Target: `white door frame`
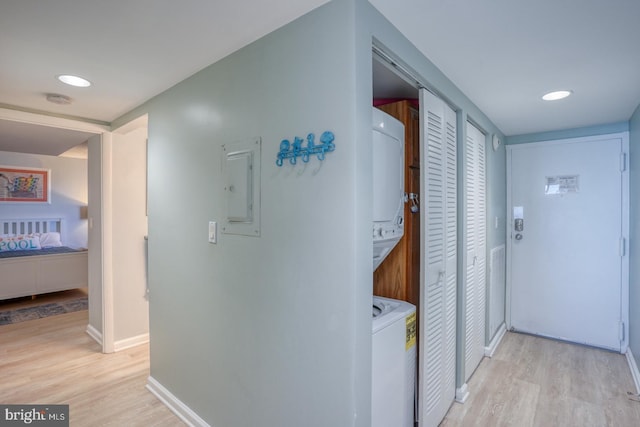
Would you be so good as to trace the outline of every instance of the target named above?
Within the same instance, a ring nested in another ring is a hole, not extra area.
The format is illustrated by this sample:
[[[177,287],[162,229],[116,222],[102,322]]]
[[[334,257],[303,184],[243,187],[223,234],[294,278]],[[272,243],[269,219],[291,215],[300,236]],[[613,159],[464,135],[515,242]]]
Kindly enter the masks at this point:
[[[51,116],[35,113],[4,108],[0,108],[0,120],[7,120],[55,128],[92,133],[96,135],[100,135],[102,140],[101,148],[106,138],[110,140],[110,127],[106,125],[86,122],[65,118]],[[101,283],[89,283],[88,286],[96,289],[100,289],[102,294],[100,298],[102,303],[101,312],[103,324],[103,330],[92,333],[91,325],[88,325],[87,332],[103,346],[102,351],[106,353],[112,351],[110,347],[107,343],[113,341],[112,336],[112,330],[113,320],[109,318],[105,318],[105,314],[108,310],[105,311],[105,292],[107,300],[111,297],[112,289],[108,287],[104,288],[105,280],[104,274],[105,270],[104,260],[100,258],[99,262],[101,266]],[[101,254],[89,252],[89,257],[99,257]],[[94,208],[103,210],[102,201],[100,206]],[[110,271],[107,267],[106,272]]]
[[[507,248],[506,306],[505,311],[507,328],[512,328],[511,315],[511,266],[513,222],[513,216],[511,194],[512,152],[521,148],[530,147],[534,144],[538,146],[591,142],[607,139],[621,139],[624,156],[621,160],[621,164],[624,168],[622,175],[622,234],[625,241],[624,256],[622,257],[621,286],[621,309],[622,321],[625,325],[621,342],[621,354],[626,353],[628,347],[629,311],[629,192],[629,132],[624,132],[616,133],[583,137],[560,139],[540,142],[536,142],[506,146],[507,154],[507,168],[506,172],[507,184],[506,242]]]

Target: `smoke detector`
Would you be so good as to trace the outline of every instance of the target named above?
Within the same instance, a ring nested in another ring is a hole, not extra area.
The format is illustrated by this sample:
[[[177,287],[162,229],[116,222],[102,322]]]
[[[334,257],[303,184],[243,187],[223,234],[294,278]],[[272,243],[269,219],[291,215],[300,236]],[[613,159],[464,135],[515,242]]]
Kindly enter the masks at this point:
[[[65,95],[52,93],[48,93],[50,94],[46,94],[46,97],[47,101],[60,105],[69,105],[71,104],[73,100],[69,97]]]

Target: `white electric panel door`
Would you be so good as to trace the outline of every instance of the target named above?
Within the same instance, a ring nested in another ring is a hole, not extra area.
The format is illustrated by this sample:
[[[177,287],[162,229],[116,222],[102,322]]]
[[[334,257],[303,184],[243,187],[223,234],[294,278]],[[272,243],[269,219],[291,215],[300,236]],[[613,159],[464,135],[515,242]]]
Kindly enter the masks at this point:
[[[222,232],[226,234],[237,234],[251,236],[260,236],[260,187],[261,179],[260,175],[261,147],[261,138],[257,138],[222,145],[222,181],[224,185],[224,201],[223,205],[225,210],[222,225]]]
[[[227,177],[227,184],[228,188],[227,195],[227,220],[237,222],[251,222],[253,218],[253,160],[252,151],[238,151],[227,156],[227,166],[228,170]]]

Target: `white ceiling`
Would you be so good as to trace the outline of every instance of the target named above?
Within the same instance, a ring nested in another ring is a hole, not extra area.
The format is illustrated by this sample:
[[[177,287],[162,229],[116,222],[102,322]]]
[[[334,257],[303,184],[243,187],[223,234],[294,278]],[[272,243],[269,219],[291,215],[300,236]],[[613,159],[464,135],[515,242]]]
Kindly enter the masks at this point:
[[[0,151],[19,152],[24,153],[57,156],[66,152],[72,148],[82,144],[89,139],[92,135],[91,133],[64,129],[10,120],[0,120]]]
[[[529,1],[495,0],[370,0],[373,4],[482,110],[507,136],[617,122],[628,120],[640,101],[640,0],[541,0]],[[546,92],[566,88],[575,92],[572,97],[553,103],[542,101],[541,96]]]
[[[640,24],[640,0],[540,0],[527,2],[508,0],[370,0],[373,4],[465,93],[505,134],[512,135],[626,121],[640,102]],[[322,4],[326,0],[247,0],[240,2],[225,0],[183,0],[176,2],[149,0],[55,0],[12,0],[0,2],[0,107],[78,117],[108,124],[116,118],[219,59]],[[24,140],[17,146],[16,127],[0,123],[0,151],[28,151],[29,140]],[[71,72],[91,80],[94,86],[84,89],[69,87],[57,81],[55,75]],[[571,98],[551,104],[543,102],[539,97],[548,90],[571,88],[575,93]],[[61,106],[45,101],[45,93],[61,93],[74,99],[73,105]],[[54,148],[48,143],[51,152],[64,151],[76,141]],[[7,128],[9,137],[2,137]]]

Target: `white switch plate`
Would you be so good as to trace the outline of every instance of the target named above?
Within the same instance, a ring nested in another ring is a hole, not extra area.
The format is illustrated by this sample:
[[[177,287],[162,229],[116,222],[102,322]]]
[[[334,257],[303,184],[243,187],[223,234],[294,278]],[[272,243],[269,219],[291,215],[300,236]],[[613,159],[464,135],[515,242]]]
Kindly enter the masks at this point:
[[[208,235],[208,239],[209,243],[217,243],[217,223],[214,221],[209,221]]]

